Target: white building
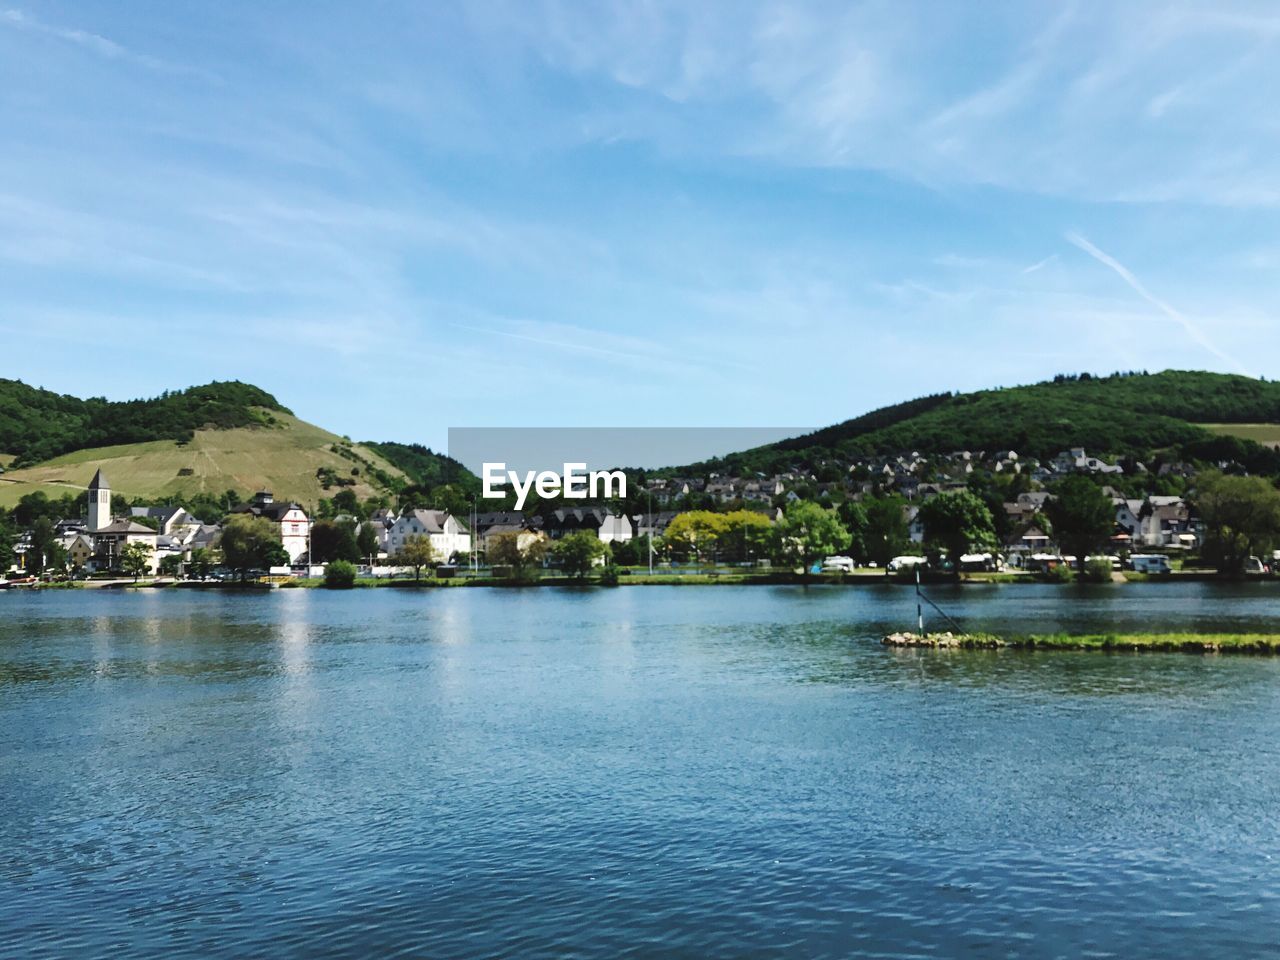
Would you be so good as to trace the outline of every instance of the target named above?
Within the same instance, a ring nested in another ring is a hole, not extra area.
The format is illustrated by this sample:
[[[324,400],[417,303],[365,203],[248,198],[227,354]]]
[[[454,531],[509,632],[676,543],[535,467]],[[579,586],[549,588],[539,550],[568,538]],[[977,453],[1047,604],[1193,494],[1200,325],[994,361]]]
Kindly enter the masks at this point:
[[[446,561],[456,555],[465,556],[471,552],[471,538],[467,527],[446,511],[415,509],[403,511],[388,528],[387,539],[387,555],[394,559],[411,536],[428,536],[438,559]]]
[[[256,494],[252,502],[236,507],[233,513],[247,513],[264,518],[277,525],[281,544],[288,555],[292,564],[296,564],[309,550],[311,522],[302,507],[292,502],[276,503],[271,492],[262,491]]]
[[[88,487],[88,529],[91,533],[108,526],[112,522],[111,507],[111,495],[109,485],[99,468],[95,473]]]

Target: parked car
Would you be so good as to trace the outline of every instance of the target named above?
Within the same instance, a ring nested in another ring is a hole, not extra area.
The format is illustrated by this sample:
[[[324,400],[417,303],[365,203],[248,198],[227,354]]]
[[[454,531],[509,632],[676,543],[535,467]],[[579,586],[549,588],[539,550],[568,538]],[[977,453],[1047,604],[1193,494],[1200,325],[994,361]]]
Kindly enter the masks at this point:
[[[1258,556],[1250,556],[1245,563],[1245,574],[1264,574],[1268,572],[1266,567]]]
[[[852,573],[855,568],[854,560],[847,556],[830,556],[825,558],[822,564],[822,572],[829,572]]]

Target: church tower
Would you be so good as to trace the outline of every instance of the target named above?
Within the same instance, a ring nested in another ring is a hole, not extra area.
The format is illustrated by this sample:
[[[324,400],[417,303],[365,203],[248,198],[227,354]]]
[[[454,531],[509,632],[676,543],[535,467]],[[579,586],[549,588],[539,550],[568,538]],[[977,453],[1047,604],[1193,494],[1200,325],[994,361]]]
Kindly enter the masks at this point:
[[[112,522],[111,509],[111,494],[109,485],[99,468],[95,474],[88,488],[88,528],[90,532],[104,528]]]

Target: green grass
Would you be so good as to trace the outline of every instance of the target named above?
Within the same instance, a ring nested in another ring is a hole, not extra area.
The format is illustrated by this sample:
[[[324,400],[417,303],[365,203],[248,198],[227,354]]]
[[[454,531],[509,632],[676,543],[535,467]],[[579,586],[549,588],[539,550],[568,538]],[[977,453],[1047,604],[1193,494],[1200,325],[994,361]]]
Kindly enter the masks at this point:
[[[1265,444],[1280,444],[1280,423],[1248,423],[1224,424],[1206,423],[1197,425],[1215,434],[1225,436],[1230,436]]]

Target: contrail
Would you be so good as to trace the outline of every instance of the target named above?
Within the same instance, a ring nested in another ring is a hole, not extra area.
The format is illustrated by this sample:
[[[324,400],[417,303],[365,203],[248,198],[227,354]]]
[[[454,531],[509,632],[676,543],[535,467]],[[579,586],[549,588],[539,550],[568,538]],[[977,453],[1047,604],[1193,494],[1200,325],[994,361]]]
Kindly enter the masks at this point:
[[[1084,237],[1074,232],[1068,232],[1065,236],[1066,240],[1115,272],[1141,297],[1180,325],[1192,340],[1240,373],[1250,375],[1240,363],[1213,343],[1203,331],[1189,318],[1169,304],[1152,294],[1130,270],[1111,256],[1101,250]]]

